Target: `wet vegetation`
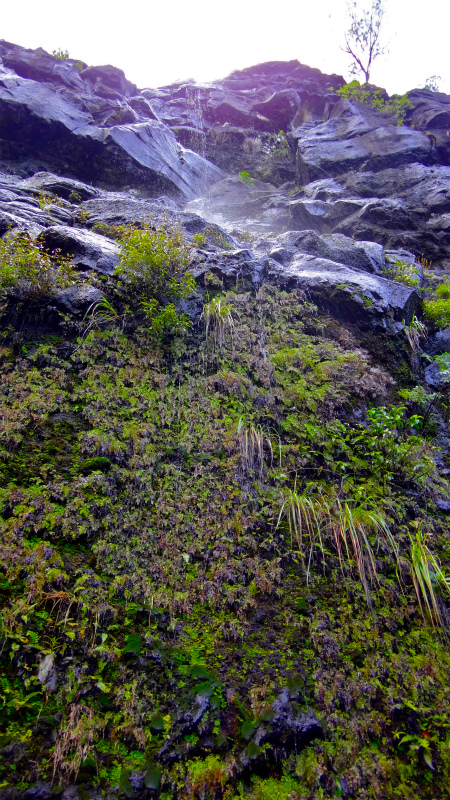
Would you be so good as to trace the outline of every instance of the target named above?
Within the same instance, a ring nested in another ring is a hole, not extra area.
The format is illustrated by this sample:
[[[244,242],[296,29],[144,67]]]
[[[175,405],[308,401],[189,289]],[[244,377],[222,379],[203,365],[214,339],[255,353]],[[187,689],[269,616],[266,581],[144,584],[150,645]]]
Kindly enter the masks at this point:
[[[437,424],[448,417],[447,395],[423,390],[420,360],[406,331],[394,342],[343,325],[323,314],[301,293],[264,286],[257,291],[239,284],[226,293],[213,283],[202,296],[188,272],[189,249],[178,231],[148,230],[122,232],[123,257],[114,280],[101,284],[106,297],[79,322],[48,311],[52,288],[75,280],[66,262],[53,282],[39,283],[40,311],[23,318],[27,308],[36,308],[36,292],[11,288],[36,286],[34,261],[20,256],[31,243],[18,238],[19,257],[11,256],[11,242],[2,245],[2,275],[16,275],[3,279],[0,410],[0,504],[1,524],[0,787],[14,800],[40,782],[50,784],[55,797],[76,783],[80,798],[95,797],[96,787],[110,796],[242,800],[303,800],[338,796],[364,798],[445,798],[450,781],[448,613],[450,547],[445,509],[449,499],[445,453],[435,449]],[[189,320],[179,303],[193,293],[204,310]],[[54,260],[39,250],[45,277],[54,271]]]

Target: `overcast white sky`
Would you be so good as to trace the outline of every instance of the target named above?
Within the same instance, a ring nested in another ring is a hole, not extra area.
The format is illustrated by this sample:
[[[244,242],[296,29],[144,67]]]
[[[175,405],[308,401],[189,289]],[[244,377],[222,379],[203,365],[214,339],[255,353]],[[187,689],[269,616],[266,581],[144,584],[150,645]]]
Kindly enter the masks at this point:
[[[224,77],[232,71],[265,61],[295,59],[328,73],[338,73],[350,80],[347,57],[340,51],[345,27],[345,0],[300,0],[279,2],[263,0],[229,0],[219,3],[203,0],[146,0],[123,0],[119,3],[113,0],[22,0],[17,3],[5,2],[0,15],[0,38],[31,48],[42,47],[50,52],[57,48],[68,49],[71,56],[93,65],[112,64],[123,69],[128,77],[141,88],[161,86],[179,79],[211,80]],[[384,87],[391,93],[401,93],[424,84],[429,75],[441,75],[440,89],[450,94],[450,59],[449,55],[450,3],[446,0],[436,0],[425,6],[417,0],[385,0],[384,40],[389,41],[390,53],[374,63],[371,81]]]

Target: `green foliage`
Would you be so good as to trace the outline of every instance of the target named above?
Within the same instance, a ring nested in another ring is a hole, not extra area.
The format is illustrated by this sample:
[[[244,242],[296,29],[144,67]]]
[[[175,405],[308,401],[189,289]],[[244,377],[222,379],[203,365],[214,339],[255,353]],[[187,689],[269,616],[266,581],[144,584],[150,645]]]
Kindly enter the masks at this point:
[[[437,286],[433,293],[432,298],[424,301],[424,314],[427,321],[440,328],[445,327],[450,324],[450,286],[446,281]]]
[[[448,625],[447,613],[439,597],[440,592],[450,596],[450,575],[445,574],[439,562],[430,550],[427,543],[431,535],[424,532],[419,523],[414,537],[411,537],[411,560],[414,585],[422,614],[426,611],[431,623],[438,625],[443,628]]]
[[[419,267],[416,263],[406,262],[399,260],[397,260],[383,270],[383,275],[390,279],[404,284],[411,287],[418,287],[420,284],[420,272]]]
[[[50,255],[40,243],[32,240],[28,234],[10,234],[0,241],[0,293],[11,294],[27,300],[37,299],[50,295],[55,289],[65,287],[74,283],[75,275],[70,265],[69,260],[56,253]]]
[[[277,134],[273,134],[270,138],[271,157],[277,160],[283,161],[288,160],[292,160],[292,154],[284,131],[280,130]]]
[[[229,332],[232,339],[234,327],[234,320],[231,306],[224,303],[221,298],[214,298],[204,305],[201,317],[205,325],[205,331],[207,348],[211,345],[213,357],[214,359],[224,344],[226,333]]]
[[[68,49],[64,50],[60,48],[59,48],[52,51],[52,54],[56,59],[61,60],[66,60],[70,58]]]
[[[388,373],[360,346],[353,333],[320,313],[302,294],[264,286],[255,294],[239,282],[235,292],[214,295],[233,320],[233,337],[227,328],[216,361],[205,371],[205,330],[194,328],[176,352],[151,335],[141,307],[142,294],[117,293],[111,303],[121,321],[101,324],[80,342],[78,332],[60,335],[29,331],[18,343],[5,336],[0,389],[0,618],[0,733],[3,745],[0,782],[21,797],[27,785],[77,783],[101,794],[130,791],[130,772],[140,770],[147,789],[169,798],[273,798],[334,796],[340,785],[370,797],[373,789],[389,797],[443,797],[449,783],[450,753],[447,742],[450,660],[432,626],[423,624],[412,580],[410,522],[413,518],[434,535],[424,541],[446,577],[448,570],[448,526],[435,506],[434,466],[416,412],[426,417],[428,393],[408,388],[408,409],[389,406],[395,389]],[[323,722],[323,736],[295,754],[295,739],[286,727],[283,758],[273,724],[275,699],[288,690],[294,715],[312,708]],[[58,682],[47,696],[37,677],[42,658],[52,652]],[[429,574],[441,614],[447,590],[435,582],[436,568],[427,554]],[[430,747],[403,738],[425,734]],[[364,601],[368,587],[373,616]],[[102,305],[98,317],[114,313]],[[427,620],[426,600],[419,596]]]
[[[380,112],[388,115],[392,114],[397,117],[398,125],[402,125],[406,114],[407,110],[413,107],[407,93],[400,95],[394,95],[388,99],[383,98],[381,90],[373,90],[372,86],[367,83],[362,85],[356,80],[355,80],[341,87],[337,91],[338,96],[351,102],[369,103],[371,107]]]
[[[204,233],[196,233],[192,238],[192,243],[197,247],[202,247],[206,246],[208,242],[208,238],[206,234]]]
[[[446,378],[450,377],[450,353],[446,352],[435,356],[433,360],[439,365],[441,372],[442,377]]]
[[[123,280],[125,291],[142,295],[149,300],[156,299],[161,303],[167,300],[182,299],[191,295],[195,288],[195,281],[187,271],[190,260],[190,249],[182,231],[176,228],[167,228],[162,225],[140,229],[123,229],[121,244],[122,254],[120,263],[115,273]]]
[[[335,498],[309,497],[304,494],[299,494],[293,489],[283,496],[283,501],[277,523],[279,525],[284,515],[287,519],[292,547],[295,540],[301,559],[305,560],[305,547],[308,547],[306,575],[308,583],[311,562],[315,548],[320,552],[323,563],[325,563],[325,554],[331,545],[335,546],[341,568],[343,570],[343,558],[347,558],[350,565],[353,560],[356,565],[369,607],[373,605],[369,586],[370,574],[378,580],[374,553],[372,547],[373,537],[382,538],[397,559],[398,548],[382,513],[360,506],[356,508]]]
[[[440,92],[440,87],[441,75],[432,75],[426,79],[425,86],[424,84],[424,89],[427,89],[433,92]]]
[[[253,186],[254,182],[253,178],[251,177],[249,173],[245,171],[241,171],[239,174],[239,177],[242,182],[249,186]]]
[[[84,474],[88,474],[94,471],[98,470],[102,472],[108,472],[111,466],[111,463],[109,459],[101,456],[97,456],[95,457],[89,458],[82,461],[79,467],[80,471]]]
[[[297,793],[300,787],[296,780],[289,776],[284,776],[280,779],[275,778],[261,779],[256,779],[254,787],[249,797],[249,800],[290,800],[296,797],[301,797]]]
[[[420,348],[421,339],[422,340],[427,338],[428,332],[425,324],[420,321],[414,314],[413,316],[410,325],[405,327],[405,333],[409,344],[413,352],[416,353]]]
[[[185,333],[191,324],[187,316],[176,308],[174,302],[188,298],[196,289],[195,280],[187,270],[190,262],[191,251],[182,231],[176,228],[159,225],[138,230],[132,229],[122,229],[121,243],[122,257],[116,273],[122,280],[121,286],[126,298],[135,303],[139,300],[141,310],[150,324],[149,329],[154,336],[161,337],[168,333]]]
[[[154,336],[159,337],[166,335],[164,334],[184,333],[190,328],[192,324],[188,317],[183,312],[179,312],[172,302],[164,306],[159,303],[155,298],[148,300],[142,299],[141,304],[141,308],[150,324],[149,327],[150,331]]]

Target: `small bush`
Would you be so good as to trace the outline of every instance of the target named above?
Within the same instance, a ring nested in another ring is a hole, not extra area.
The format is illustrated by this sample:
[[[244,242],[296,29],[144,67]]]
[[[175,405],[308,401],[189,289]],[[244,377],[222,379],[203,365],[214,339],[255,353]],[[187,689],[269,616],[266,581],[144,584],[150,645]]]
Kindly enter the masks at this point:
[[[57,253],[49,254],[41,243],[32,240],[28,234],[23,233],[7,236],[4,240],[0,240],[0,293],[4,295],[13,294],[22,298],[31,299],[50,294],[57,288],[63,288],[73,283],[75,274],[71,267],[68,259]]]
[[[52,54],[56,59],[61,60],[66,60],[70,58],[69,52],[66,48],[66,50],[61,50],[63,49],[59,48],[52,51]]]
[[[438,327],[445,327],[450,324],[450,285],[446,283],[441,283],[436,289],[434,293],[434,298],[424,302],[424,313],[426,320]]]
[[[184,313],[178,311],[173,303],[171,303],[165,306],[161,306],[154,298],[148,301],[144,300],[141,301],[141,308],[150,324],[150,328],[152,333],[157,336],[163,335],[167,333],[182,333],[188,330],[192,323]]]
[[[242,182],[249,186],[253,186],[254,182],[252,178],[248,172],[244,171],[243,171],[239,173],[239,177]]]
[[[181,230],[177,228],[166,229],[160,225],[153,228],[147,227],[141,230],[129,229],[122,232],[122,257],[115,274],[120,276],[129,291],[143,296],[147,299],[156,299],[160,302],[188,297],[196,287],[193,277],[186,271],[190,261],[190,248]]]
[[[189,297],[196,288],[195,280],[187,271],[190,261],[191,249],[181,230],[174,227],[167,229],[159,225],[153,228],[147,227],[141,230],[131,229],[121,231],[122,258],[116,272],[123,280],[122,286],[128,299],[137,299],[141,310],[149,322],[152,335],[161,336],[167,333],[181,333],[187,330],[191,323],[185,314],[178,311],[173,302]]]
[[[369,103],[374,109],[379,111],[384,114],[393,114],[397,117],[398,125],[402,125],[406,114],[407,110],[413,107],[407,92],[403,95],[394,95],[390,98],[386,100],[381,96],[381,91],[377,90],[373,91],[370,84],[361,85],[358,80],[355,80],[341,87],[337,91],[338,96],[351,102]]]
[[[420,283],[419,274],[420,276],[419,264],[397,260],[384,269],[383,274],[386,277],[390,279],[404,284],[411,287],[418,287]]]

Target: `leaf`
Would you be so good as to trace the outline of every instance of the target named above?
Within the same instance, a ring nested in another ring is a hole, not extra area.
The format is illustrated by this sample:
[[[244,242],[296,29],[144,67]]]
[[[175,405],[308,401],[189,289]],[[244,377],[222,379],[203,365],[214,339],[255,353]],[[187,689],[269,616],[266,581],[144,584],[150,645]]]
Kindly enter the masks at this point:
[[[247,720],[243,724],[241,728],[241,733],[243,737],[244,738],[249,740],[256,730],[257,726],[254,722],[251,722]]]
[[[146,772],[144,779],[144,783],[147,788],[156,790],[160,788],[161,778],[162,771],[158,768],[149,766]]]
[[[141,636],[138,634],[130,634],[127,638],[126,644],[122,651],[124,653],[129,653],[136,656],[139,656],[141,651]]]
[[[253,742],[249,742],[248,746],[247,747],[247,753],[250,759],[256,758],[258,756],[263,752],[262,749]]]
[[[158,713],[158,714],[154,715],[152,719],[150,720],[149,725],[152,728],[159,731],[164,730],[164,721],[162,715]]]
[[[270,722],[272,721],[274,717],[274,712],[270,709],[263,712],[260,717],[260,720],[264,722]]]
[[[191,674],[194,679],[210,679],[210,676],[206,669],[203,665],[197,664],[191,668]]]
[[[196,690],[197,694],[199,694],[207,698],[210,698],[214,692],[215,684],[208,681],[197,685]]]
[[[129,779],[132,771],[129,769],[122,769],[119,780],[119,795],[124,794],[128,797],[132,797],[134,792],[133,793],[133,788],[131,784]]]

